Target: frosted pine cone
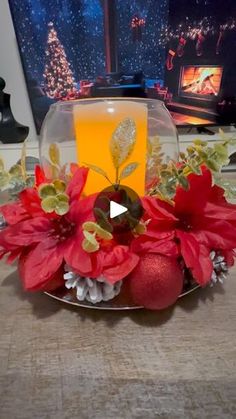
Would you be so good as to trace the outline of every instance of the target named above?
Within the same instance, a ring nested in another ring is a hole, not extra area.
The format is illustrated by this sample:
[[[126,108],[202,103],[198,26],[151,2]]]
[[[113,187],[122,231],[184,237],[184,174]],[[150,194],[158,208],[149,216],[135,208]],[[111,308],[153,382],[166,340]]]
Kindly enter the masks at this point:
[[[101,277],[94,279],[82,277],[75,273],[70,271],[65,273],[64,276],[65,281],[65,285],[67,289],[72,289],[76,288],[76,296],[79,301],[83,301],[86,300],[94,304],[99,303],[103,301],[108,301],[112,299],[119,294],[122,285],[122,281],[117,282],[113,285],[107,282],[105,278]]]
[[[224,281],[227,278],[229,269],[228,268],[227,264],[223,255],[222,255],[218,252],[212,251],[210,255],[211,259],[213,263],[213,271],[211,279],[211,286],[212,286],[218,282],[220,282],[222,285]]]

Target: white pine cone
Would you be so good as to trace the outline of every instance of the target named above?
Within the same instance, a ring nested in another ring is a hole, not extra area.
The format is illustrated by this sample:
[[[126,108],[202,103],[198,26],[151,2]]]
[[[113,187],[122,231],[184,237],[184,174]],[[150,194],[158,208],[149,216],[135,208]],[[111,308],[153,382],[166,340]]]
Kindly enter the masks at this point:
[[[212,251],[210,254],[211,259],[213,263],[213,271],[210,285],[212,286],[218,282],[220,282],[222,285],[224,281],[227,278],[229,270],[225,259],[223,255],[219,254],[221,253],[219,252]]]
[[[118,281],[113,285],[107,282],[105,278],[101,276],[95,279],[88,278],[82,277],[75,273],[71,271],[64,273],[65,285],[67,289],[72,289],[76,288],[76,296],[79,301],[84,301],[86,300],[94,304],[99,303],[103,301],[107,301],[112,300],[115,296],[119,294],[122,285],[122,281]]]

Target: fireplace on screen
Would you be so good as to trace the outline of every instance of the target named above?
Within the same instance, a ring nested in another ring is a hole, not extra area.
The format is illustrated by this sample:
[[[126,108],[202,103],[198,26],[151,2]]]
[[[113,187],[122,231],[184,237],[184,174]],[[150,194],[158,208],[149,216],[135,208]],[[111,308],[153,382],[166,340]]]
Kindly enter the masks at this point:
[[[211,101],[218,97],[221,87],[223,71],[223,66],[203,66],[189,65],[187,66],[183,66],[180,71],[179,86],[179,96],[181,97],[205,100]]]

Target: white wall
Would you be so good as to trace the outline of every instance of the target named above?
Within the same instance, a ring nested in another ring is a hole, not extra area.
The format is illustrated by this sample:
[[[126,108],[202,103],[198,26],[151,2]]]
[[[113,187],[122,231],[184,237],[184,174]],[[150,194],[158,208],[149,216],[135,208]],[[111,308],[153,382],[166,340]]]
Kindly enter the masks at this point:
[[[26,86],[22,67],[13,26],[9,7],[8,0],[0,0],[0,77],[3,77],[6,81],[6,87],[5,91],[11,94],[11,103],[14,116],[17,121],[30,127],[29,140],[33,141],[37,140],[37,137]]]

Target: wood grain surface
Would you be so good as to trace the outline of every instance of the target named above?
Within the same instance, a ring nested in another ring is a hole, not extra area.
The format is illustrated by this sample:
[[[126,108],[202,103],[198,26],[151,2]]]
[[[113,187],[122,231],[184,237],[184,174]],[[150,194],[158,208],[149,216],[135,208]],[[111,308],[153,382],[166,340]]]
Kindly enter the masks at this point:
[[[233,269],[229,278],[223,288],[219,286],[197,291],[181,300],[174,308],[161,312],[149,312],[144,310],[129,312],[108,312],[74,308],[54,300],[43,294],[27,294],[23,292],[15,267],[9,267],[0,262],[0,419],[102,419],[211,418],[227,419],[236,418],[236,269]]]

